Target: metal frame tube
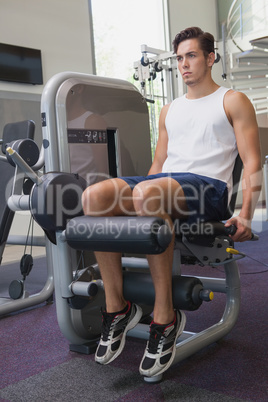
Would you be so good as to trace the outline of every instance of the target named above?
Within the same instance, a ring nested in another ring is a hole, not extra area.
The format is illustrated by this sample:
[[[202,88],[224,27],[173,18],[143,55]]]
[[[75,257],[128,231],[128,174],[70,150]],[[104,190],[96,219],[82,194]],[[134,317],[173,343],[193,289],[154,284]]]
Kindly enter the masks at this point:
[[[240,279],[239,270],[236,261],[232,261],[225,265],[226,281],[226,303],[223,315],[220,321],[216,324],[204,330],[177,344],[177,349],[175,358],[173,364],[175,364],[181,361],[207,346],[221,339],[231,331],[237,320],[240,307]]]
[[[0,315],[4,314],[8,314],[12,312],[20,310],[40,304],[50,299],[53,294],[54,287],[53,272],[53,265],[48,257],[47,266],[47,279],[45,284],[41,292],[29,296],[29,297],[17,299],[17,300],[10,299],[10,301],[5,300],[5,304],[0,304]],[[47,247],[49,247],[49,243],[47,240]]]
[[[81,345],[87,343],[89,340],[79,336],[73,326],[72,314],[71,309],[66,299],[73,296],[69,286],[73,279],[72,268],[70,261],[70,251],[64,236],[60,231],[56,235],[57,245],[51,245],[51,254],[54,268],[55,294],[56,309],[58,324],[62,333],[72,344]]]

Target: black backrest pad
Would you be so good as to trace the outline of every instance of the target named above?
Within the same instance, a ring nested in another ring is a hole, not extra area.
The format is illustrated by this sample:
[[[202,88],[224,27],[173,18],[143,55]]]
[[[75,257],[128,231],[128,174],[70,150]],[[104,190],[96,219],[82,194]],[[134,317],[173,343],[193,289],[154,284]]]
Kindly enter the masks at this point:
[[[243,164],[239,154],[238,154],[236,158],[234,167],[233,172],[233,191],[230,203],[226,214],[225,219],[228,219],[233,215],[235,207],[238,190],[239,183],[240,181]]]
[[[15,140],[27,138],[34,139],[35,123],[31,120],[26,120],[19,122],[6,124],[4,127],[3,132],[3,136],[2,151],[5,155],[6,148],[6,144],[7,144]]]

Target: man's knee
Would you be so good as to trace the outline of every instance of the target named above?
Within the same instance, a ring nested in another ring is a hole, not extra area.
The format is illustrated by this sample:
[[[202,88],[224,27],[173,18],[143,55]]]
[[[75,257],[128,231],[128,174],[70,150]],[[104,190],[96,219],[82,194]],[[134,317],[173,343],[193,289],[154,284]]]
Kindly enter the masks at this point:
[[[86,188],[82,195],[82,202],[83,210],[86,215],[96,215],[100,216],[109,214],[109,209],[112,207],[114,199],[114,190],[108,180],[106,181],[100,182],[92,185]]]
[[[124,181],[120,179],[109,179],[90,186],[85,190],[82,196],[82,202],[84,213],[87,215],[103,216],[124,215],[133,214],[132,191],[128,185]]]
[[[86,215],[88,215],[96,209],[97,202],[98,196],[99,198],[99,193],[94,187],[94,185],[87,187],[85,191],[83,192],[82,197],[82,202],[83,210]]]
[[[150,215],[164,211],[164,201],[165,197],[163,188],[157,184],[150,181],[146,181],[140,183],[136,185],[133,191],[133,202],[135,210],[138,215]]]

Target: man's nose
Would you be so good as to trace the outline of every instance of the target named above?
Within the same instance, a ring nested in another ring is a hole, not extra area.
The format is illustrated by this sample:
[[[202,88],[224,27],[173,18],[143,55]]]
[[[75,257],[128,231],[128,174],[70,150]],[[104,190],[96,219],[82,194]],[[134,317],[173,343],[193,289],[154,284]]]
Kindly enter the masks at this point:
[[[187,57],[183,58],[182,63],[182,67],[184,68],[188,68],[188,63],[186,58]]]

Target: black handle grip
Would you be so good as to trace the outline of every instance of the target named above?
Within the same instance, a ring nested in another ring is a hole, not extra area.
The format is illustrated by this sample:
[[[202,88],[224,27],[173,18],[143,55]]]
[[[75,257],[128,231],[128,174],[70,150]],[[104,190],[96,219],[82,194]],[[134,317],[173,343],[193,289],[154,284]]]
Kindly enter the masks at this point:
[[[253,232],[250,240],[253,241],[258,241],[259,240],[259,236],[254,233]]]
[[[225,234],[228,235],[234,235],[236,233],[237,229],[238,228],[234,225],[231,225],[227,227],[225,225]]]
[[[229,235],[234,235],[236,233],[237,229],[238,228],[234,225],[232,225],[228,227],[225,227],[226,234]],[[250,241],[255,241],[259,240],[259,236],[254,233],[253,234],[252,232]]]

